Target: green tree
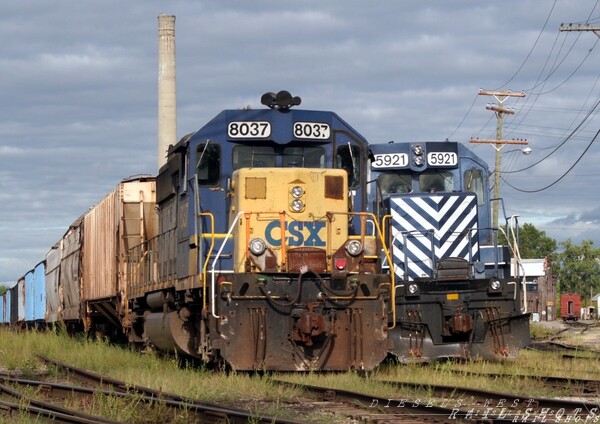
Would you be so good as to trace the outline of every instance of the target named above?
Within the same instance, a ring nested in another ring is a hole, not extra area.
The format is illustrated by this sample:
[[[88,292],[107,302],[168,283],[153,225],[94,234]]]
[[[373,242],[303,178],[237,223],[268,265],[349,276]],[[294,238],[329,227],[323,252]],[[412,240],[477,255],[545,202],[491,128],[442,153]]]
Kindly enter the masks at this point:
[[[545,231],[538,230],[533,224],[526,223],[520,227],[518,236],[519,240],[519,247],[520,257],[523,259],[535,259],[544,258],[556,252],[557,246],[556,240],[546,235]],[[499,242],[501,244],[506,244],[506,239],[502,233]]]
[[[592,240],[584,240],[580,246],[576,245],[570,239],[565,242],[559,243],[562,250],[557,256],[555,264],[557,265],[556,275],[558,276],[559,283],[559,291],[565,293],[570,292],[586,296],[591,290],[597,293],[600,289],[600,248],[594,248]]]
[[[0,286],[0,296],[4,294],[8,291],[9,288],[5,286]]]

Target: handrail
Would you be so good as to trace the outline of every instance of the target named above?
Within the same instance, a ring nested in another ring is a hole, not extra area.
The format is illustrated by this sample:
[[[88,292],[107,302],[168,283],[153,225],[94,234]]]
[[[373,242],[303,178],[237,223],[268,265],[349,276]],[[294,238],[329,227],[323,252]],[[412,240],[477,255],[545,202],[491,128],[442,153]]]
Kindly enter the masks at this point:
[[[214,215],[209,212],[203,212],[197,214],[197,218],[201,216],[206,216],[210,218],[211,224],[211,244],[208,252],[206,256],[202,270],[203,294],[203,307],[202,311],[205,312],[207,307],[207,298],[206,294],[207,288],[207,277],[206,279],[208,264],[211,255],[214,248],[215,240],[215,232],[214,234],[215,224]],[[198,239],[198,234],[196,234],[198,244],[202,242]]]
[[[215,292],[216,294],[215,285],[215,267],[224,248],[229,237],[233,231],[238,222],[238,219],[246,212],[240,211],[232,221],[232,223],[216,255],[211,268],[211,313],[214,318],[219,319],[220,315],[216,315],[216,309]]]

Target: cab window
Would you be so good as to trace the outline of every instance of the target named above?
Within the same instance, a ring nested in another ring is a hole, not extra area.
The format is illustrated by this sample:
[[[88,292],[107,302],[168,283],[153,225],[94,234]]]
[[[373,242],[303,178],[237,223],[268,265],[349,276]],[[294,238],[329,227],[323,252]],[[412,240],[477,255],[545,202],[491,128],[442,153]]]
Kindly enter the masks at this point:
[[[475,169],[465,171],[463,180],[464,188],[464,192],[472,192],[476,193],[478,205],[483,205],[485,201],[484,196],[484,180],[482,171]]]
[[[395,194],[401,194],[410,193],[412,190],[412,180],[410,174],[392,173],[381,173],[377,178],[377,182],[381,191],[382,195]]]
[[[283,166],[286,167],[325,168],[325,150],[320,147],[286,147],[283,152]]]
[[[221,154],[219,145],[212,143],[203,143],[198,146],[196,153],[195,164],[196,162],[196,171],[199,185],[204,186],[214,186],[219,184],[220,180],[220,168]]]
[[[453,191],[454,187],[453,176],[451,172],[445,171],[430,171],[422,173],[419,177],[419,188],[420,192],[444,192]]]
[[[233,152],[233,170],[248,167],[275,167],[275,152],[273,147],[267,146],[245,146],[239,145],[234,147]]]
[[[361,176],[360,173],[361,166],[360,159],[360,150],[358,146],[345,144],[338,147],[337,151],[336,164],[337,168],[345,169],[348,173],[348,180],[349,188],[354,189],[359,186]]]

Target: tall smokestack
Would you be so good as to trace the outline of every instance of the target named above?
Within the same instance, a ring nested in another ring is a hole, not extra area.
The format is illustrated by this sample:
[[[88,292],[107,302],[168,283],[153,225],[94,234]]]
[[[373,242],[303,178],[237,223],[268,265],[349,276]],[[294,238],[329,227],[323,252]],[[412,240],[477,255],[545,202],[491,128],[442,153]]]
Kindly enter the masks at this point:
[[[166,158],[169,145],[177,143],[176,122],[176,89],[175,44],[175,16],[160,14],[158,18],[159,48],[158,67],[158,170],[166,163]]]

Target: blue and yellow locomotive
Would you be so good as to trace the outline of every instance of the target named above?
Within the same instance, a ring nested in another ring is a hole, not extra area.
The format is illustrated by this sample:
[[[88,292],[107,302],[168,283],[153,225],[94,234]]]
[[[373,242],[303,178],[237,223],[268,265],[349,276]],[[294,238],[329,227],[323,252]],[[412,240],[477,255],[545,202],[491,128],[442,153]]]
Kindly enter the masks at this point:
[[[158,236],[131,251],[129,288],[130,339],[181,352],[213,362],[224,362],[239,370],[322,370],[373,369],[387,355],[388,304],[392,289],[391,276],[378,271],[383,240],[368,224],[376,220],[366,212],[365,182],[369,149],[365,139],[334,113],[293,109],[301,100],[285,92],[264,94],[262,101],[268,108],[223,111],[199,130],[169,148],[168,161],[157,177]]]
[[[510,274],[510,253],[507,247],[498,245],[498,229],[491,227],[490,217],[491,203],[488,184],[489,169],[483,160],[460,143],[451,142],[394,143],[371,145],[371,186],[368,202],[374,213],[382,220],[392,264],[384,264],[395,276],[396,285],[395,296],[396,318],[390,337],[393,344],[392,352],[402,361],[431,360],[450,357],[499,359],[514,355],[521,348],[529,343],[529,316],[523,309],[521,283]]]

